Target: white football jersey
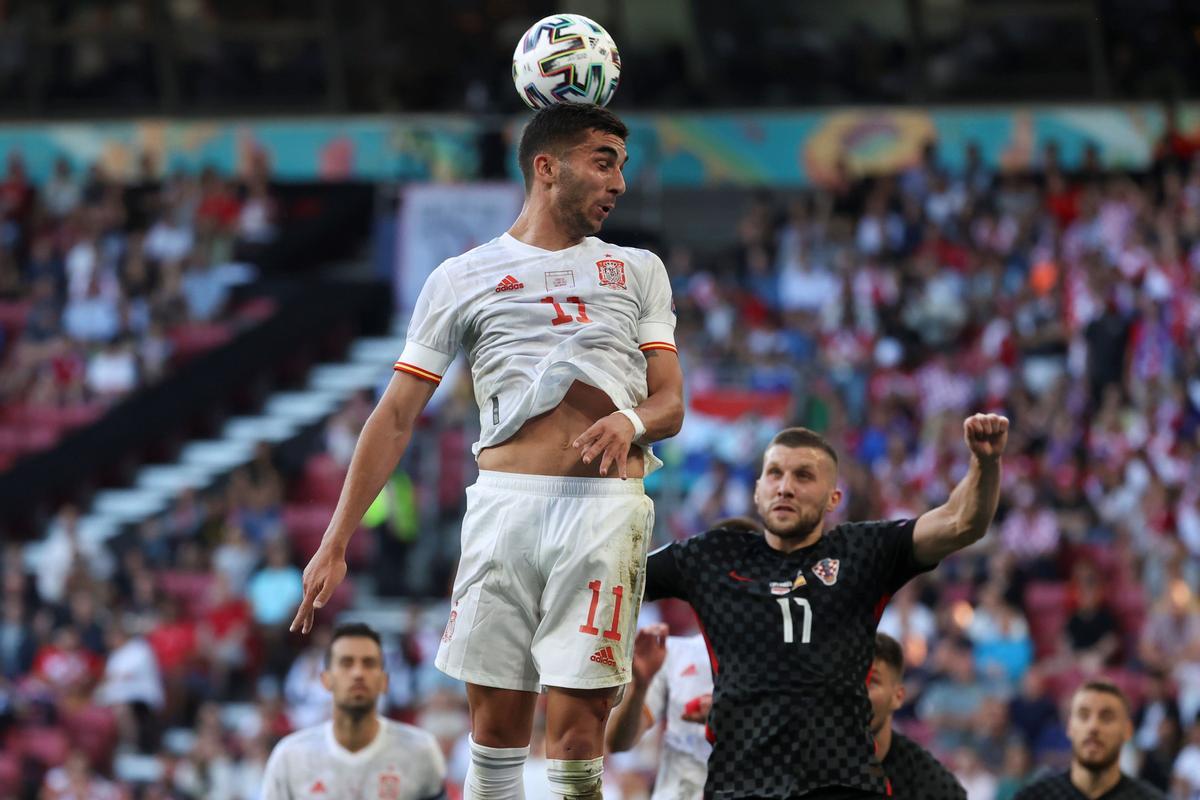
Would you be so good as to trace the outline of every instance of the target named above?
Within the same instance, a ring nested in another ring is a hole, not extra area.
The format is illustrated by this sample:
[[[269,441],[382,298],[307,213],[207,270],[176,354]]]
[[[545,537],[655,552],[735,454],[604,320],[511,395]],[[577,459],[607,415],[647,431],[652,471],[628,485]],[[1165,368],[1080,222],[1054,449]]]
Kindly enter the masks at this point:
[[[666,658],[662,667],[654,677],[647,691],[645,710],[654,725],[665,719],[662,754],[651,800],[697,800],[702,797],[707,771],[707,762],[712,748],[706,737],[704,724],[686,721],[681,717],[688,703],[699,696],[713,693],[713,683],[708,648],[702,635],[687,637],[668,637]]]
[[[261,800],[430,800],[444,797],[446,770],[443,756],[435,738],[421,729],[380,717],[381,726],[374,742],[357,752],[349,752],[335,740],[332,721],[289,734],[277,744],[266,763]]]
[[[472,369],[475,396],[480,410],[481,435],[472,452],[506,441],[529,419],[556,407],[575,380],[603,389],[618,409],[634,407],[648,397],[644,351],[656,349],[675,351],[674,334],[675,317],[669,281],[662,260],[648,251],[611,245],[591,236],[564,250],[549,251],[524,243],[507,234],[440,264],[425,282],[415,305],[404,350],[394,368],[438,383],[461,346]],[[647,475],[660,464],[647,447]]]

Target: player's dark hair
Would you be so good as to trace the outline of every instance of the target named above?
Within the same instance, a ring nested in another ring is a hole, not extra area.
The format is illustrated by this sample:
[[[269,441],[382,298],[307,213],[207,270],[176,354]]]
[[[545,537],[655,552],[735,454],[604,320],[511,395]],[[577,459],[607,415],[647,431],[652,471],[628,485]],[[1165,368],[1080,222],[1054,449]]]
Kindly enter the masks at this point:
[[[884,662],[893,668],[898,676],[902,677],[904,672],[904,659],[902,646],[896,639],[884,633],[877,632],[875,638],[874,659]]]
[[[1128,715],[1132,716],[1132,712],[1128,698],[1122,690],[1115,684],[1105,680],[1096,679],[1087,681],[1076,690],[1075,695],[1085,691],[1089,691],[1107,694],[1117,697]]]
[[[341,638],[356,637],[368,638],[372,640],[380,647],[381,661],[383,648],[380,634],[364,622],[350,622],[338,625],[333,631],[330,642],[325,654],[324,664],[326,669],[331,665],[333,646],[336,641]]]
[[[518,151],[518,162],[524,178],[526,193],[533,187],[533,160],[540,153],[551,153],[559,155],[569,148],[577,144],[592,130],[612,134],[624,140],[628,138],[628,128],[614,113],[600,106],[581,103],[560,103],[538,110],[523,130]]]
[[[815,431],[802,427],[791,427],[781,431],[774,436],[768,446],[781,446],[789,448],[813,448],[822,450],[830,456],[836,466],[839,460],[836,452],[827,439]]]

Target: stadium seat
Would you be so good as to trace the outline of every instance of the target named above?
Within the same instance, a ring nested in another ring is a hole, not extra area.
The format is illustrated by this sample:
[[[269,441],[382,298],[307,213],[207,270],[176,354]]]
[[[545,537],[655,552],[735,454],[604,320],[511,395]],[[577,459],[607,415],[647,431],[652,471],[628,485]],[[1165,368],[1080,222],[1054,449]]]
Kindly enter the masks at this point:
[[[1068,606],[1069,588],[1064,582],[1032,582],[1025,588],[1024,606],[1036,652],[1039,659],[1053,654],[1059,646],[1061,634],[1070,615],[1070,610]]]
[[[295,500],[308,503],[335,505],[339,497],[348,470],[338,465],[330,454],[322,452],[311,457],[305,463],[302,475],[292,495]]]
[[[115,715],[111,708],[97,706],[86,706],[64,714],[63,725],[72,745],[86,753],[94,766],[106,766],[112,758],[117,739],[117,724]]]
[[[194,614],[203,610],[215,579],[211,573],[192,572],[175,570],[160,572],[159,577],[159,587],[163,592],[179,601],[188,612]]]
[[[233,338],[234,332],[229,325],[216,322],[190,322],[169,330],[168,336],[174,347],[173,359],[176,364],[185,362],[203,352],[227,343]]]
[[[63,728],[43,726],[44,727],[27,727],[22,730],[18,739],[14,744],[18,747],[22,755],[46,767],[58,766],[65,762],[70,749],[70,740]]]
[[[20,759],[15,753],[7,751],[0,751],[0,797],[16,797],[19,793],[21,778],[21,772]]]

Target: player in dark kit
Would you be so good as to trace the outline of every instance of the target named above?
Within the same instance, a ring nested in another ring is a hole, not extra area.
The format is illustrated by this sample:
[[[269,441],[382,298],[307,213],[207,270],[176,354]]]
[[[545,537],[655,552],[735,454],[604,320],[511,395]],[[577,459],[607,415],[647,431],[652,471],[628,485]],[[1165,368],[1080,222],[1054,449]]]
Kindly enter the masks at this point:
[[[1127,699],[1118,687],[1105,681],[1091,681],[1080,687],[1072,697],[1067,732],[1072,748],[1072,759],[1069,771],[1046,777],[1024,788],[1016,795],[1015,800],[1166,800],[1156,788],[1121,773],[1119,761],[1121,749],[1134,734]]]
[[[877,622],[890,596],[913,576],[933,568],[941,559],[983,537],[991,522],[998,500],[1002,454],[1007,441],[1008,419],[980,413],[964,421],[964,435],[972,456],[968,472],[943,505],[913,520],[841,524],[826,532],[825,516],[839,504],[836,452],[821,435],[795,427],[779,433],[766,450],[753,498],[766,530],[763,535],[720,527],[653,553],[648,562],[645,600],[678,597],[691,603],[709,640],[715,684],[709,723],[714,742],[704,796],[720,800],[803,797],[807,800],[887,796],[888,782],[874,751],[866,679],[873,657]]]
[[[876,752],[891,786],[891,796],[896,800],[967,800],[966,791],[954,776],[931,754],[891,727],[893,714],[902,707],[905,695],[903,682],[904,662],[901,644],[887,634],[876,633],[875,653],[867,681],[872,713],[870,728],[875,740]]]

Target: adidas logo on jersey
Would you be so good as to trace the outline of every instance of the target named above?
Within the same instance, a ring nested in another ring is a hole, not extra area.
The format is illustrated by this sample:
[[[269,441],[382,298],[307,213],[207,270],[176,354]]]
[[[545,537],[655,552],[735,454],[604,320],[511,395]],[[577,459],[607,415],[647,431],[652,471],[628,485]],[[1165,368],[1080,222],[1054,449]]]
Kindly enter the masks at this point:
[[[497,285],[495,289],[495,293],[518,290],[524,288],[524,284],[511,275],[506,275]]]
[[[323,794],[327,793],[327,789],[322,781],[318,779],[309,789],[310,794]]]
[[[615,654],[610,646],[605,646],[596,651],[589,660],[611,667],[616,667],[617,663],[615,659]]]

